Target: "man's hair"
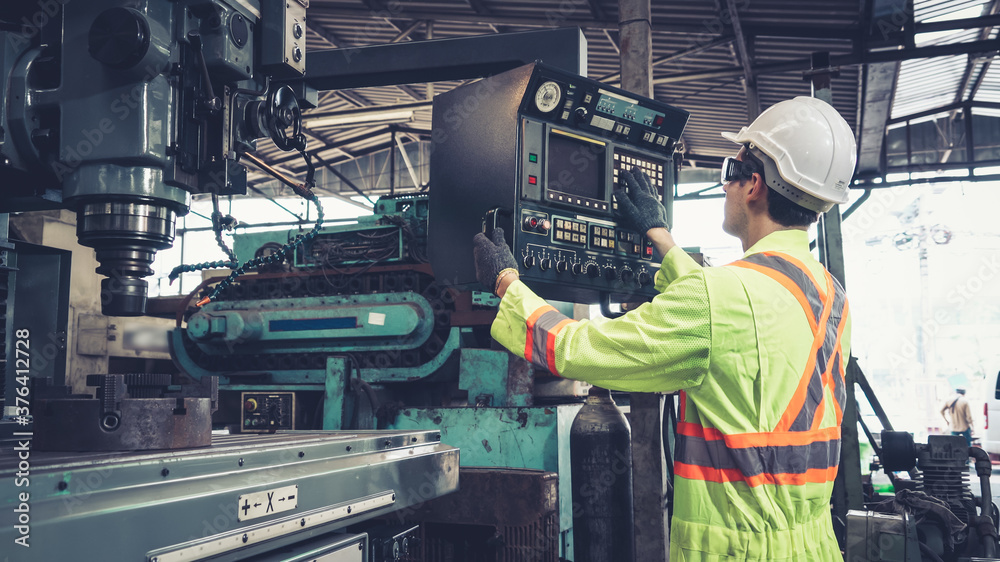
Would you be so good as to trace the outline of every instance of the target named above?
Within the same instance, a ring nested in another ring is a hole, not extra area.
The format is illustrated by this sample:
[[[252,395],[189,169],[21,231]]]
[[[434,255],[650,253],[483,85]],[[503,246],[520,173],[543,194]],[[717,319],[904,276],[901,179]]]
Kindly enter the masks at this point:
[[[966,394],[966,390],[963,388],[957,388],[956,391],[958,394],[962,394],[962,395]]]
[[[768,187],[767,197],[768,207],[768,212],[772,219],[783,226],[788,227],[808,226],[817,221],[819,216],[819,212],[811,211],[794,203],[772,188]]]
[[[785,227],[797,227],[802,226],[807,227],[818,220],[819,213],[805,208],[793,202],[774,189],[767,185],[763,163],[756,155],[751,153],[750,147],[745,145],[744,159],[753,163],[756,172],[760,174],[763,183],[767,188],[768,213],[774,221]]]

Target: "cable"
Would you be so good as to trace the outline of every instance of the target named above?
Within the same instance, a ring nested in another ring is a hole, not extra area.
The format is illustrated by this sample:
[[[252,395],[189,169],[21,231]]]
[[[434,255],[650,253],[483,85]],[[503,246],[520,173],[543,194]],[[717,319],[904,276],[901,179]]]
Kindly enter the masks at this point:
[[[314,238],[321,228],[324,215],[323,207],[318,198],[315,194],[311,194],[310,200],[317,206],[317,219],[312,230],[304,235],[298,235],[291,241],[285,244],[275,253],[265,256],[258,257],[248,260],[231,272],[229,276],[215,287],[207,298],[200,300],[197,306],[202,306],[213,300],[232,283],[235,279],[249,270],[254,269],[266,264],[273,264],[281,261],[297,247]]]
[[[324,211],[318,196],[310,190],[314,186],[315,168],[308,153],[304,149],[305,143],[303,138],[298,140],[298,151],[305,161],[308,170],[306,179],[303,184],[298,184],[278,172],[259,159],[250,154],[245,154],[247,159],[279,179],[291,187],[295,193],[308,200],[313,202],[317,209],[317,219],[311,231],[304,235],[298,235],[291,241],[284,245],[276,252],[267,256],[256,257],[245,262],[234,269],[227,278],[214,287],[209,296],[198,302],[197,306],[201,307],[215,299],[238,277],[249,270],[254,269],[266,264],[273,264],[284,260],[286,255],[290,253],[299,246],[315,237],[321,228],[324,216]]]
[[[212,193],[213,212],[211,216],[212,226],[217,244],[229,259],[212,262],[204,262],[192,265],[180,265],[174,268],[167,277],[171,284],[183,273],[196,272],[204,269],[233,268],[237,267],[239,263],[236,253],[222,240],[222,230],[232,230],[237,224],[237,220],[230,215],[223,216],[219,208],[218,194]]]

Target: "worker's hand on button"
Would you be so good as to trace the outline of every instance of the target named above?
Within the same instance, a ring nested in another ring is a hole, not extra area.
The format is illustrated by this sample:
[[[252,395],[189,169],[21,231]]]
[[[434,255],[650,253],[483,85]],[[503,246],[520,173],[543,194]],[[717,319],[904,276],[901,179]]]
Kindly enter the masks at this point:
[[[477,280],[486,288],[496,293],[500,275],[517,274],[517,264],[510,248],[504,238],[504,232],[502,228],[494,228],[492,235],[492,240],[482,233],[476,234],[474,238],[474,255]]]
[[[666,211],[660,200],[660,196],[652,185],[647,175],[639,167],[633,167],[631,171],[626,171],[622,174],[629,191],[619,188],[613,192],[617,203],[616,216],[625,221],[629,225],[644,235],[650,229],[660,227],[669,229]]]

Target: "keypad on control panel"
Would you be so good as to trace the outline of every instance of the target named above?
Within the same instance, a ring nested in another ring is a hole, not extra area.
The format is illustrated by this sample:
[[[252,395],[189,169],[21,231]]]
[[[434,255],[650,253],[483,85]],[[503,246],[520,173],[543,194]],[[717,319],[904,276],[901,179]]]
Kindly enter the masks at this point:
[[[587,243],[587,227],[586,223],[572,220],[556,218],[553,236],[555,241],[584,245]]]
[[[639,256],[642,252],[643,240],[639,234],[633,232],[619,231],[617,237],[619,250],[633,256]]]
[[[649,178],[652,185],[657,191],[662,192],[664,188],[664,167],[663,162],[635,156],[627,153],[615,151],[614,155],[613,172],[614,176],[613,178],[615,185],[625,185],[620,180],[620,174],[625,171],[629,171],[634,167],[638,167],[644,171]],[[614,209],[617,209],[617,201],[613,205]]]
[[[592,225],[590,228],[591,242],[591,247],[599,249],[614,250],[615,248],[615,229],[596,225]]]

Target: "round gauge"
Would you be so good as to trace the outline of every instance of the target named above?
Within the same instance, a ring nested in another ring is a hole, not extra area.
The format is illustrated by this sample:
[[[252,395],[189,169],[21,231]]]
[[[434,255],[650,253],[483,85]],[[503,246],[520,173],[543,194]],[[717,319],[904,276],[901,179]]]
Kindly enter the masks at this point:
[[[561,87],[555,81],[546,81],[537,89],[535,97],[535,103],[538,110],[544,113],[550,112],[556,108],[561,98]]]

